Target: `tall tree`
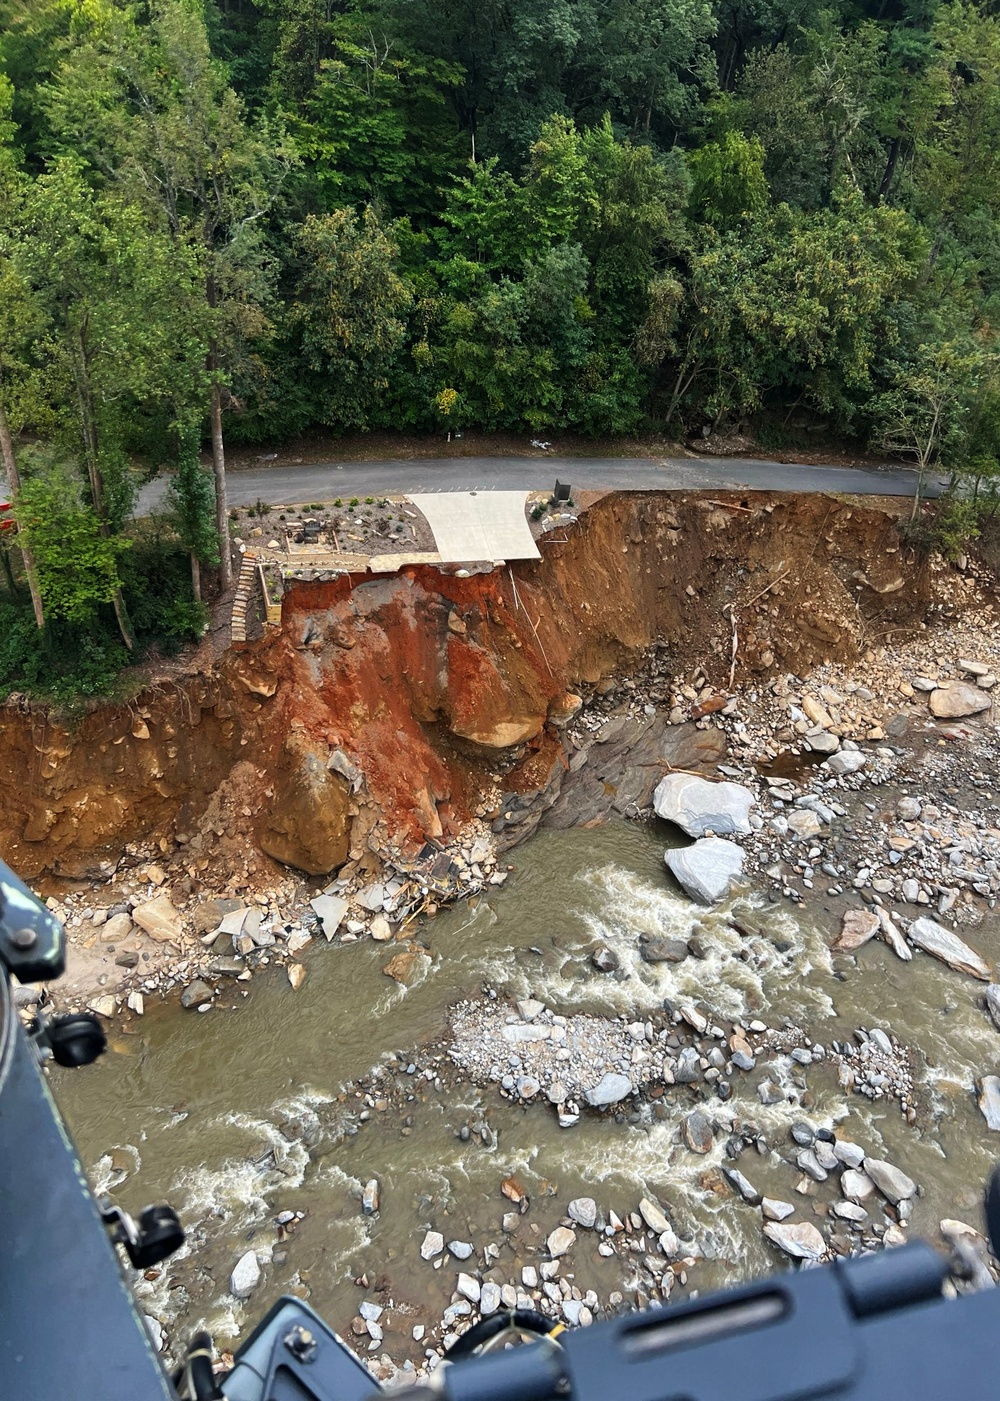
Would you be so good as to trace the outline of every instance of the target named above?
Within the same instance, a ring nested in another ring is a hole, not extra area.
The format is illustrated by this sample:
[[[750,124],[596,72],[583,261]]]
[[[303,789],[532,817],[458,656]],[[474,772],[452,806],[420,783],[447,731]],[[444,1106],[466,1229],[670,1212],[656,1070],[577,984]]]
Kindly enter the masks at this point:
[[[64,140],[83,152],[104,175],[153,214],[180,247],[196,249],[201,271],[203,304],[208,314],[207,380],[222,582],[228,588],[232,580],[223,423],[224,402],[249,357],[248,344],[269,328],[267,309],[271,268],[261,226],[293,160],[289,148],[263,123],[254,128],[246,121],[241,101],[228,85],[223,67],[212,57],[202,10],[184,0],[153,0],[148,26],[139,27],[127,12],[97,23],[87,41],[74,46],[50,91],[49,111]]]
[[[94,192],[78,162],[66,156],[35,182],[29,201],[23,251],[24,266],[46,314],[46,380],[57,416],[71,435],[69,442],[84,466],[94,513],[106,538],[120,535],[131,513],[136,487],[123,441],[123,421],[134,404],[146,405],[168,398],[178,379],[191,380],[190,361],[204,354],[204,340],[198,336],[191,292],[196,265],[178,249],[165,232],[150,229],[142,209],[124,201],[118,191]],[[131,650],[134,638],[120,587],[112,597],[123,640]]]
[[[212,477],[202,467],[199,453],[201,440],[200,423],[187,418],[178,425],[178,458],[176,470],[167,494],[168,505],[180,540],[190,557],[193,594],[196,602],[202,602],[201,569],[202,563],[217,564],[219,559],[218,537],[214,522]]]
[[[0,74],[0,457],[11,494],[16,502],[22,488],[12,429],[15,406],[23,403],[24,391],[31,379],[27,359],[32,341],[39,335],[42,325],[39,307],[17,264],[20,240],[23,235],[23,210],[27,181],[19,169],[13,145],[14,125],[10,119],[13,91],[10,81]],[[32,550],[25,535],[19,541],[37,628],[44,628],[44,607]]]
[[[348,209],[321,216],[309,216],[299,232],[299,253],[294,300],[288,310],[289,328],[298,345],[307,370],[317,377],[321,420],[340,425],[366,427],[371,407],[385,391],[389,369],[406,331],[403,315],[412,303],[412,293],[397,271],[398,248],[369,207],[359,219]]]

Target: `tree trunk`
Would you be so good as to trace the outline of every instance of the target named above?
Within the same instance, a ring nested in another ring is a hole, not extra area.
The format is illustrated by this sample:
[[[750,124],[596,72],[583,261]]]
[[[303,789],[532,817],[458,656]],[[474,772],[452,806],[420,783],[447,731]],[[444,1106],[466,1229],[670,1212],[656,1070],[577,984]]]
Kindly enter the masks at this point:
[[[215,479],[217,532],[219,537],[222,587],[228,591],[233,581],[223,435],[222,424],[221,389],[219,382],[214,380],[211,391],[211,427],[213,470]]]
[[[894,176],[902,144],[902,138],[897,135],[891,139],[887,160],[876,200],[881,201],[887,198]]]
[[[18,597],[20,592],[14,575],[9,552],[7,548],[0,544],[0,552],[3,558],[4,573],[6,577],[9,590],[11,595],[15,601]]]
[[[20,489],[20,479],[10,431],[4,403],[0,396],[0,452],[10,489],[15,503]],[[19,538],[19,546],[21,550],[37,627],[42,630],[45,621],[43,603],[36,570],[33,551]]]
[[[196,553],[192,551],[190,556],[192,583],[192,588],[194,600],[199,603],[202,602],[200,561]]]
[[[99,466],[99,444],[97,422],[92,400],[87,372],[87,352],[84,334],[81,330],[78,349],[77,378],[78,401],[85,456],[94,509],[97,515],[102,536],[106,539],[110,538],[111,532],[104,511],[102,483]],[[135,638],[120,584],[116,584],[112,602],[122,638],[129,652],[135,651]]]

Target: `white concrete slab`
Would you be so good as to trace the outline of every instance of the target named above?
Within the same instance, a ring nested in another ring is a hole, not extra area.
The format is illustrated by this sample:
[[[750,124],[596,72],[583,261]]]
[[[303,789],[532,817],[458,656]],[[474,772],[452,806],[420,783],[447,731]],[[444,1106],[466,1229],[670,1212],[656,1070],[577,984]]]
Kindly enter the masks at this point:
[[[480,561],[502,561],[541,558],[527,523],[525,505],[528,493],[524,491],[473,491],[457,493],[435,493],[412,495],[408,498],[422,513],[431,527],[442,562],[448,564],[465,564]]]

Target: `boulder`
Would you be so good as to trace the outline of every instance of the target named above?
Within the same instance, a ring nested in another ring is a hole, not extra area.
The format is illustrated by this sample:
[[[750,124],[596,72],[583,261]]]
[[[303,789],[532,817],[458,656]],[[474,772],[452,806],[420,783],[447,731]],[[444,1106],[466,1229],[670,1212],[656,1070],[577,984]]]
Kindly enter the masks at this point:
[[[186,1010],[209,1001],[214,997],[214,991],[212,987],[202,980],[196,979],[185,988],[181,995],[181,1004]]]
[[[671,773],[661,780],[653,794],[653,805],[658,816],[679,826],[690,836],[698,838],[709,832],[719,836],[735,833],[750,834],[749,813],[755,802],[754,794],[748,789],[732,782],[711,782],[688,774]]]
[[[736,844],[717,837],[697,839],[690,847],[667,850],[664,860],[671,873],[688,895],[702,903],[710,905],[730,895],[732,881],[742,875],[745,859],[743,850]]]
[[[151,901],[138,906],[133,910],[132,918],[136,924],[158,942],[180,941],[184,935],[181,917],[167,894],[161,894]]]
[[[872,1180],[879,1191],[894,1205],[913,1196],[916,1192],[916,1184],[902,1171],[887,1161],[865,1157],[864,1173]],[[854,1194],[845,1191],[845,1196]]]
[[[857,1168],[846,1168],[841,1177],[841,1191],[843,1195],[856,1201],[861,1201],[867,1199],[875,1189],[874,1183],[867,1173]]]
[[[822,767],[835,776],[843,776],[855,773],[865,766],[868,757],[863,753],[856,750],[840,750],[824,761]]]
[[[640,944],[640,956],[643,961],[650,964],[664,962],[680,962],[689,956],[690,950],[687,941],[679,938],[665,937],[656,937],[644,940]]]
[[[546,1242],[549,1253],[555,1258],[561,1257],[567,1253],[576,1241],[576,1236],[574,1231],[566,1227],[558,1227],[549,1234]]]
[[[590,957],[593,967],[600,972],[612,972],[617,971],[620,965],[620,961],[616,953],[602,945],[593,950]]]
[[[378,1212],[380,1196],[378,1179],[368,1179],[364,1187],[362,1197],[362,1207],[364,1215],[373,1215]]]
[[[670,1224],[662,1210],[658,1205],[647,1198],[642,1198],[639,1204],[639,1212],[647,1227],[658,1236],[671,1229]]]
[[[833,952],[851,952],[862,946],[875,936],[880,927],[878,917],[868,910],[852,909],[844,913],[840,936],[832,946]]]
[[[935,717],[949,719],[966,717],[988,710],[992,704],[990,696],[975,686],[963,682],[953,681],[936,689],[931,693],[929,702],[931,712]]]
[[[964,972],[989,984],[992,971],[986,961],[952,932],[930,918],[922,917],[912,922],[909,931],[910,942],[944,962],[957,971]]]
[[[788,829],[800,840],[808,840],[822,834],[823,826],[817,814],[809,809],[795,809],[787,818]]]
[[[808,747],[812,752],[830,755],[837,752],[840,747],[840,739],[829,731],[821,730],[814,734],[810,734],[805,737],[805,741]]]
[[[568,1205],[566,1214],[577,1224],[588,1229],[592,1229],[596,1226],[597,1216],[597,1206],[594,1199],[587,1197],[573,1199]]]
[[[545,718],[538,715],[517,716],[498,719],[491,722],[481,714],[462,721],[454,720],[450,726],[452,733],[475,744],[491,749],[506,749],[533,739],[540,732]]]
[[[231,1273],[230,1282],[230,1293],[238,1299],[246,1299],[260,1283],[261,1275],[260,1265],[256,1253],[252,1250],[246,1252],[239,1260]]]
[[[590,1106],[599,1107],[616,1104],[634,1092],[629,1076],[620,1073],[606,1072],[597,1084],[585,1092],[585,1098]]]
[[[328,767],[329,752],[308,739],[298,722],[294,722],[272,771],[274,796],[265,809],[258,832],[259,845],[265,853],[284,864],[312,875],[327,875],[342,865],[348,856],[350,817],[350,788],[346,781]]]
[[[110,943],[118,944],[130,937],[133,931],[133,922],[131,916],[125,913],[120,913],[110,917],[101,928],[101,941]]]
[[[714,1141],[711,1121],[701,1110],[694,1110],[684,1119],[683,1133],[685,1142],[691,1151],[700,1154],[707,1154],[711,1149]]]
[[[582,697],[572,692],[564,692],[549,704],[548,721],[558,728],[565,726],[575,717],[582,707],[583,703]]]
[[[995,1026],[1000,1030],[1000,984],[991,983],[986,990],[985,998],[987,1011]]]
[[[895,924],[884,909],[880,905],[875,912],[878,918],[880,935],[898,957],[904,961],[912,961],[912,950]]]
[[[780,1249],[793,1258],[812,1260],[819,1260],[826,1252],[826,1243],[823,1236],[815,1226],[808,1222],[783,1224],[778,1222],[771,1221],[762,1228],[765,1236]]]
[[[992,1131],[1000,1131],[1000,1077],[993,1075],[982,1076],[979,1085],[978,1105],[987,1123],[988,1129]]]
[[[766,1219],[776,1222],[782,1221],[794,1214],[795,1208],[793,1204],[777,1199],[763,1197],[761,1201],[762,1214]]]
[[[310,902],[311,907],[319,920],[325,936],[328,941],[334,938],[348,910],[348,901],[340,897],[324,894],[313,898]]]

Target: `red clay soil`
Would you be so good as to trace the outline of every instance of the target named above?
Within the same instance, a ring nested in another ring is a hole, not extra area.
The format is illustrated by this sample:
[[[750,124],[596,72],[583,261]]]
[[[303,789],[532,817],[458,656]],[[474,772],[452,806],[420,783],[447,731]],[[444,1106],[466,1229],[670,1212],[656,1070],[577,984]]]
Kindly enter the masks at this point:
[[[130,705],[98,707],[71,730],[50,716],[9,706],[0,711],[0,854],[28,876],[93,874],[119,859],[126,844],[153,835],[188,848],[194,866],[246,862],[247,845],[313,874],[334,870],[369,829],[374,808],[389,838],[407,847],[456,832],[499,781],[526,791],[549,775],[560,742],[547,717],[564,695],[630,669],[652,641],[667,641],[681,671],[697,661],[720,686],[729,681],[733,612],[738,623],[738,675],[803,672],[823,660],[854,657],[879,630],[909,626],[924,617],[931,599],[931,570],[901,542],[892,516],[820,495],[627,493],[602,496],[563,541],[546,540],[542,559],[461,579],[424,566],[394,575],[293,583],[284,596],[282,628],[225,655],[201,672],[149,689]]]

